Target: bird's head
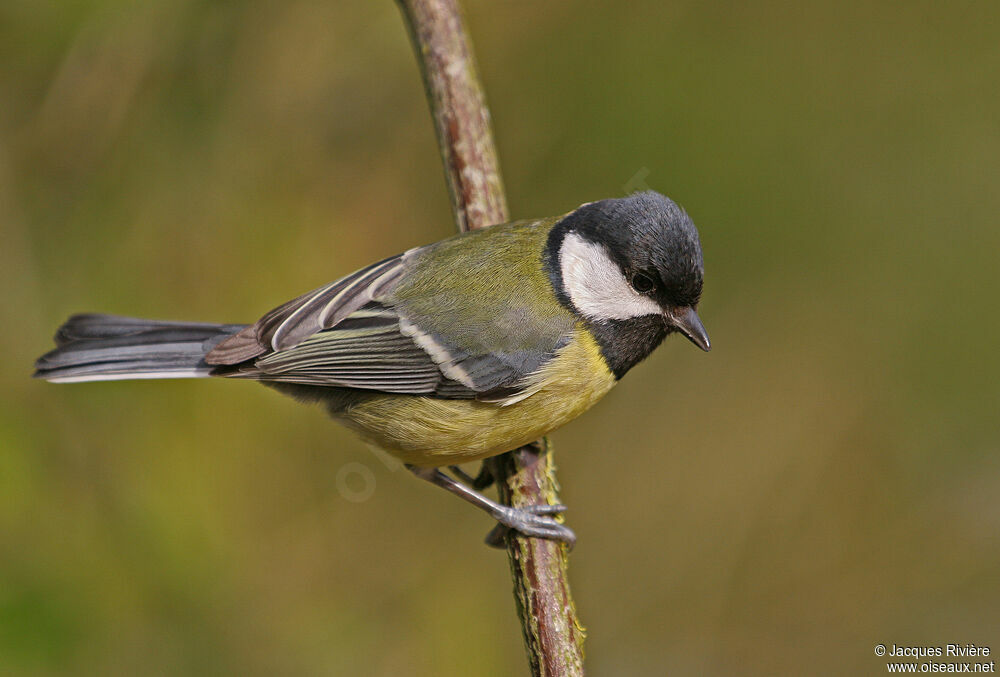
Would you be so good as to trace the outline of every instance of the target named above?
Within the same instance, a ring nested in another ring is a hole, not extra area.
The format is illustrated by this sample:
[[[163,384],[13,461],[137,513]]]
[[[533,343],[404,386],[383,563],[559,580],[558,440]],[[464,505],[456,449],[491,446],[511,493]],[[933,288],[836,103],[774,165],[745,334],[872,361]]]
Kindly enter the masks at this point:
[[[586,204],[567,215],[552,228],[546,256],[549,272],[559,299],[591,325],[607,357],[609,349],[620,354],[609,361],[618,376],[651,352],[667,334],[678,331],[703,350],[708,351],[711,346],[707,333],[696,312],[703,286],[703,259],[697,230],[688,215],[671,200],[655,192],[649,191],[618,199],[609,199]]]

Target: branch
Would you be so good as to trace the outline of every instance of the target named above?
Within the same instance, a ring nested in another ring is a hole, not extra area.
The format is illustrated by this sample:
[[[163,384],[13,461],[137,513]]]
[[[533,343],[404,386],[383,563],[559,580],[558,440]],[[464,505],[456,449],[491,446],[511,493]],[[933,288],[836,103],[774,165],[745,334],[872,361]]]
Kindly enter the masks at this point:
[[[460,231],[474,230],[507,221],[509,216],[490,124],[489,113],[478,77],[473,53],[464,28],[462,14],[456,0],[398,0],[414,46],[435,125],[456,223]]]
[[[435,125],[456,223],[462,232],[508,221],[507,207],[484,94],[477,75],[475,61],[457,0],[397,0],[413,42]],[[517,606],[533,676],[582,676],[584,631],[577,618],[567,576],[567,548],[556,542],[513,534],[506,538]],[[489,468],[496,479],[501,501],[514,507],[559,503],[554,465],[548,441],[544,440],[488,460]]]
[[[583,648],[585,630],[578,620],[568,578],[568,547],[552,540],[526,537],[512,533],[507,540],[507,548],[514,586],[515,599],[522,626],[530,666],[534,676],[573,677],[583,675]],[[517,507],[559,503],[558,488],[550,442],[545,438],[532,444],[487,460],[497,482],[501,502]]]

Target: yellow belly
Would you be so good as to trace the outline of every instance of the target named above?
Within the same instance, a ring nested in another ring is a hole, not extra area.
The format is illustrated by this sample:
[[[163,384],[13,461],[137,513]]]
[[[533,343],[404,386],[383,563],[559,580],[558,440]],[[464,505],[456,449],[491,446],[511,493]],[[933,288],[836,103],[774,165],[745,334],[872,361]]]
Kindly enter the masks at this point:
[[[429,466],[438,466],[475,460],[502,453],[533,441],[563,425],[587,410],[607,393],[616,383],[591,335],[582,328],[577,328],[573,340],[559,351],[558,355],[531,377],[528,387],[535,391],[531,396],[508,406],[471,400],[448,400],[406,395],[381,395],[364,399],[336,415],[368,441],[386,450],[407,463]]]

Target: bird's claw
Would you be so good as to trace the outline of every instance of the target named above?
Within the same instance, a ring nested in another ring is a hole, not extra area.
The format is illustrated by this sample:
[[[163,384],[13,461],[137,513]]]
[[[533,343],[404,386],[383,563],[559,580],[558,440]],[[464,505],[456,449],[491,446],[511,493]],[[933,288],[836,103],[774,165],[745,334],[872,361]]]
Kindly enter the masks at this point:
[[[544,504],[519,508],[507,507],[497,516],[498,524],[490,531],[485,540],[488,545],[499,548],[505,547],[507,537],[512,530],[526,536],[558,541],[566,543],[571,550],[577,538],[572,530],[551,517],[567,510],[565,505],[558,504],[554,505]]]

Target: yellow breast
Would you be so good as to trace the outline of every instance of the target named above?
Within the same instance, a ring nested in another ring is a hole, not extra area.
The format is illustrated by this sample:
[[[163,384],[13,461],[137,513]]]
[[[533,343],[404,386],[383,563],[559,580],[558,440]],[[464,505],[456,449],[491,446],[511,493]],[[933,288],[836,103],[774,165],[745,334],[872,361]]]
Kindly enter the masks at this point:
[[[572,340],[558,352],[557,356],[531,376],[526,386],[533,394],[508,406],[472,400],[447,400],[407,395],[380,395],[365,399],[336,414],[345,424],[354,429],[366,440],[388,451],[405,462],[419,465],[436,466],[458,463],[489,457],[524,445],[558,428],[586,411],[609,391],[616,382],[590,333],[578,325]]]

